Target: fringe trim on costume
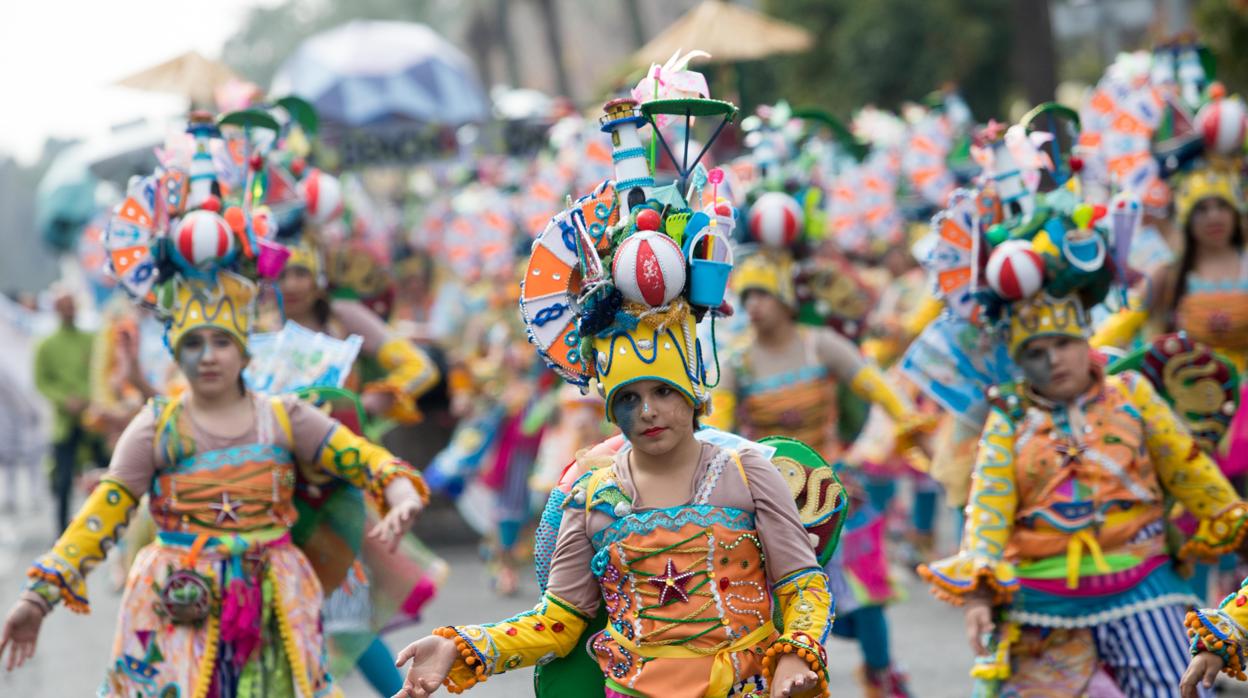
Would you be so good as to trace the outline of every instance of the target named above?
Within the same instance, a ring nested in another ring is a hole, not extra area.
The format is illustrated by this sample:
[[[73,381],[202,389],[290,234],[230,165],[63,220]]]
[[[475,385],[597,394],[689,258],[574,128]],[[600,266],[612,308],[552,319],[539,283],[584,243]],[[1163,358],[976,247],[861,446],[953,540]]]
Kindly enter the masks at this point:
[[[451,627],[441,627],[434,630],[432,634],[449,639],[454,641],[458,652],[463,662],[474,671],[475,675],[471,677],[462,685],[452,680],[449,674],[443,682],[448,691],[455,694],[459,694],[488,679],[485,669],[474,648]]]
[[[1212,562],[1222,555],[1237,551],[1248,536],[1248,505],[1238,502],[1229,506],[1212,518],[1202,522],[1195,535],[1182,546],[1178,556],[1185,559],[1196,559],[1208,562]],[[1204,534],[1218,535],[1218,540],[1209,541]],[[1229,530],[1217,530],[1226,526]]]
[[[1208,630],[1198,611],[1189,611],[1185,618],[1186,631],[1193,642],[1192,652],[1208,651],[1217,655],[1223,659],[1224,665],[1222,672],[1233,678],[1242,681],[1248,679],[1244,671],[1243,662],[1244,649],[1235,640],[1228,638],[1224,640],[1218,638]]]
[[[282,598],[281,591],[281,586],[274,570],[270,567],[267,571],[267,576],[273,588],[273,601],[276,608],[279,630],[289,665],[300,690],[305,698],[314,698],[315,695],[309,680],[307,667],[298,649],[288,615],[289,611]]]
[[[793,653],[803,660],[816,675],[819,682],[818,689],[815,695],[821,698],[826,698],[830,695],[828,687],[827,672],[825,664],[816,648],[787,637],[781,637],[775,640],[766,651],[762,660],[762,672],[770,686],[777,665],[783,655]]]
[[[213,614],[208,617],[204,652],[198,670],[198,680],[191,698],[206,698],[212,683],[218,650],[220,623],[219,615]]]
[[[42,582],[50,585],[59,590],[59,596],[61,603],[74,612],[80,614],[90,614],[89,603],[87,599],[76,594],[63,579],[59,574],[34,566],[27,571],[27,577],[35,584]]]
[[[1010,603],[1017,588],[1017,582],[1010,586],[1003,585],[996,577],[994,570],[988,567],[981,567],[975,570],[968,582],[969,586],[964,587],[955,585],[934,572],[925,564],[920,564],[916,570],[924,580],[931,584],[931,593],[938,599],[956,606],[962,606],[965,601],[965,596],[978,590],[985,584],[993,591],[992,605],[1002,605]]]

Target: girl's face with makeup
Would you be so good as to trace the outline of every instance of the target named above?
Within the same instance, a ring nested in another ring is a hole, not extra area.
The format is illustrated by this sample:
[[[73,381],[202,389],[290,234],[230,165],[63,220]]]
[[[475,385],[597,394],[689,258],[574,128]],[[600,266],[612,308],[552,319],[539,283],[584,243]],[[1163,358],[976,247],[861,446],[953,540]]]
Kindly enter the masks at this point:
[[[686,440],[693,438],[694,422],[694,408],[681,392],[664,382],[656,380],[641,380],[620,389],[613,398],[613,414],[616,423],[635,449],[647,455],[657,456],[666,454]]]
[[[1029,385],[1041,396],[1056,402],[1066,402],[1079,396],[1089,389],[1092,380],[1090,347],[1086,340],[1063,336],[1046,336],[1032,339],[1026,342],[1019,353],[1017,361]]]
[[[282,295],[282,301],[286,315],[292,317],[306,317],[312,310],[318,295],[317,279],[310,270],[302,266],[288,266],[282,272],[277,285]]]
[[[181,339],[177,351],[177,361],[193,392],[201,397],[210,398],[220,397],[230,391],[238,391],[239,379],[247,360],[241,348],[231,335],[221,330],[206,327],[193,330]]]

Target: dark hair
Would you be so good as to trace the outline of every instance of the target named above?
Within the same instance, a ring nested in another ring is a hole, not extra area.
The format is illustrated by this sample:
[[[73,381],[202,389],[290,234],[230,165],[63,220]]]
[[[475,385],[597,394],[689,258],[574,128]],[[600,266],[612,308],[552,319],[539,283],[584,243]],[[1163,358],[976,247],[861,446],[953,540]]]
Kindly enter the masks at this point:
[[[1195,209],[1201,202],[1197,202],[1189,214],[1183,226],[1184,248],[1181,256],[1174,287],[1169,303],[1167,324],[1173,326],[1175,313],[1180,302],[1188,290],[1188,278],[1195,267],[1197,243],[1195,239],[1193,228]],[[1218,200],[1234,212],[1231,243],[1242,254],[1245,246],[1244,220],[1238,209],[1232,204],[1219,197]]]
[[[331,316],[331,304],[329,298],[322,292],[314,302],[312,311],[319,325],[323,327],[327,325]]]

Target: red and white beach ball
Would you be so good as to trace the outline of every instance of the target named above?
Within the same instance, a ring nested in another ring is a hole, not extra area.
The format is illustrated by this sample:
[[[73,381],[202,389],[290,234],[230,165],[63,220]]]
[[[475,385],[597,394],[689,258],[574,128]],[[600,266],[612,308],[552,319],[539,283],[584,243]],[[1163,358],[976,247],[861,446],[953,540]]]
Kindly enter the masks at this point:
[[[686,279],[686,262],[682,252],[673,240],[664,234],[651,231],[642,231],[632,235],[621,243],[615,255],[612,267],[613,282],[627,300],[655,307],[665,305],[677,297],[683,290]]]
[[[1002,298],[1012,301],[1030,297],[1039,292],[1043,284],[1045,267],[1043,259],[1033,248],[1030,242],[1025,240],[1007,240],[996,247],[990,254],[985,271],[987,283]]]
[[[1214,100],[1201,108],[1197,114],[1195,123],[1196,129],[1202,136],[1206,148],[1215,153],[1222,155],[1233,155],[1242,152],[1248,130],[1248,109],[1238,97],[1229,97]]]
[[[317,223],[326,223],[338,217],[343,212],[343,197],[341,184],[337,178],[318,169],[310,169],[307,174],[298,184],[298,190],[304,202],[308,218]]]
[[[189,213],[178,222],[173,241],[181,258],[191,266],[206,269],[229,256],[234,251],[235,237],[226,220],[215,212],[204,210],[197,210]]]
[[[748,220],[750,233],[757,242],[770,248],[787,248],[795,243],[802,227],[804,218],[802,209],[794,198],[781,192],[766,192],[751,206]]]

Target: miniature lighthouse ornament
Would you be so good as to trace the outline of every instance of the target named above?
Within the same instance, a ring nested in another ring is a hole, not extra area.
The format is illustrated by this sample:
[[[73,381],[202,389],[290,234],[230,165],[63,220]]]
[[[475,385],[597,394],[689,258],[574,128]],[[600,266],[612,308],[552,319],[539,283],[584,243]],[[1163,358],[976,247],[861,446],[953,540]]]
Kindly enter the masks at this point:
[[[190,115],[187,131],[194,139],[195,149],[189,168],[189,194],[186,209],[199,208],[212,194],[212,186],[216,176],[213,160],[209,147],[210,139],[219,134],[213,116],[207,112],[194,112]]]
[[[627,215],[633,207],[641,205],[649,198],[654,182],[638,132],[639,126],[647,122],[637,109],[638,102],[631,98],[620,98],[604,104],[605,115],[600,119],[601,131],[611,133],[615,171],[615,189],[622,194],[623,213]]]

